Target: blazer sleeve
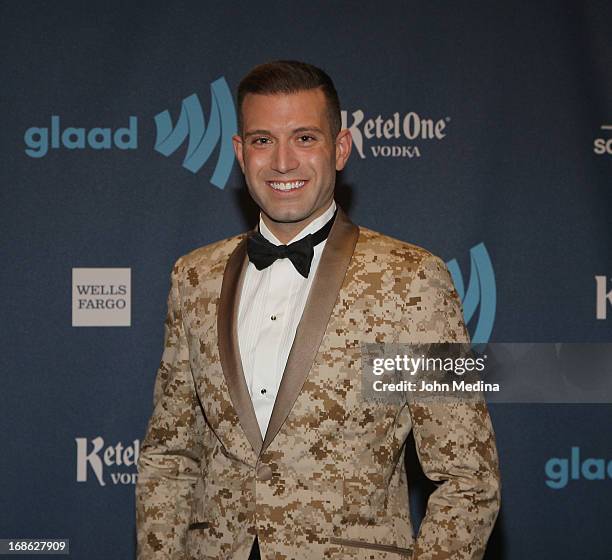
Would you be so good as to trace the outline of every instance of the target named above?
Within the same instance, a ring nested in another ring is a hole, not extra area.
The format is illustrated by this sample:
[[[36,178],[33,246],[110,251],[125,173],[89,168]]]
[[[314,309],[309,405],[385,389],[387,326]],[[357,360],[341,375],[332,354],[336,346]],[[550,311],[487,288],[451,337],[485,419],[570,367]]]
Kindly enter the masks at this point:
[[[154,385],[154,407],[142,445],[138,462],[138,478],[136,487],[137,560],[184,560],[186,535],[190,517],[195,483],[201,475],[200,461],[206,426],[196,393],[189,358],[189,353],[183,320],[178,282],[178,273],[181,267],[179,258],[172,270],[167,314],[164,326],[164,349]]]
[[[493,429],[485,401],[480,397],[474,400],[442,399],[423,401],[413,401],[409,404],[417,453],[425,475],[439,485],[429,497],[426,513],[416,539],[412,560],[444,559],[449,560],[474,560],[482,558],[489,537],[498,514],[500,503],[500,480],[498,458]],[[432,255],[424,258],[410,287],[411,296],[420,297],[420,313],[416,327],[418,333],[430,342],[469,342],[469,336],[462,317],[461,303],[446,267],[442,260]]]

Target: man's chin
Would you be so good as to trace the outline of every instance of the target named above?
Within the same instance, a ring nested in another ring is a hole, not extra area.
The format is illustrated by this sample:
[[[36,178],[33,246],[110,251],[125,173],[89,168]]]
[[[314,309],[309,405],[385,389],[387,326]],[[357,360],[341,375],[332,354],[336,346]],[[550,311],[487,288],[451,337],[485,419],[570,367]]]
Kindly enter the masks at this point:
[[[278,223],[297,223],[301,222],[305,220],[309,217],[310,213],[305,212],[293,211],[289,210],[272,212],[263,210],[264,214],[271,220]]]
[[[302,204],[285,204],[281,205],[275,204],[260,206],[262,212],[271,220],[275,222],[288,224],[301,222],[309,219],[316,211],[316,208],[309,206],[305,206],[302,200]]]

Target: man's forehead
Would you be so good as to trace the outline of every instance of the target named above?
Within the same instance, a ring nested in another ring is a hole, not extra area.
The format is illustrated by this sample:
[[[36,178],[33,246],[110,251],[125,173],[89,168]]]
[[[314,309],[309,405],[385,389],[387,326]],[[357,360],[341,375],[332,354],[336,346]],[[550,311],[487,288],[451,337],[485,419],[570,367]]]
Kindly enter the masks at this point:
[[[325,95],[321,87],[306,89],[302,89],[290,92],[257,93],[249,92],[245,94],[243,103],[248,101],[253,102],[262,102],[266,100],[274,100],[281,101],[281,100],[297,102],[306,102],[310,101],[310,103],[326,102]]]
[[[321,89],[311,89],[288,93],[275,93],[269,94],[249,93],[244,97],[242,111],[245,123],[262,119],[271,122],[279,122],[290,121],[293,125],[297,121],[312,120],[312,125],[319,125],[326,117],[326,99]],[[305,125],[301,121],[300,126]]]

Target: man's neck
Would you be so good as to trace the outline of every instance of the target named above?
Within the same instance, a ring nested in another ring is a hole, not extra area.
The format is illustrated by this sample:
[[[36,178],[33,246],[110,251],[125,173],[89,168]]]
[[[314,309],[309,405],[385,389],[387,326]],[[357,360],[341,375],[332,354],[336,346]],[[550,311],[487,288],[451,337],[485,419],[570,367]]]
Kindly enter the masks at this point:
[[[283,223],[272,220],[265,214],[261,212],[261,219],[273,235],[283,244],[287,244],[293,239],[312,222],[329,210],[330,206],[333,204],[333,200],[323,209],[321,209],[314,213],[306,219],[298,222]]]

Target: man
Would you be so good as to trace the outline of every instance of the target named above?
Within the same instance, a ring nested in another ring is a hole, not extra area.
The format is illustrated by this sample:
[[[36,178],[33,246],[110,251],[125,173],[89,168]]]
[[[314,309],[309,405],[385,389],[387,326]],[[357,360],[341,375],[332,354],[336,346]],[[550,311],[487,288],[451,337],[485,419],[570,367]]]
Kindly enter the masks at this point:
[[[498,460],[490,420],[484,402],[424,403],[367,402],[361,397],[361,343],[468,341],[456,290],[442,261],[421,248],[354,225],[334,201],[335,174],[345,166],[352,148],[350,132],[340,129],[339,101],[333,83],[325,73],[309,64],[281,61],[255,67],[242,81],[238,89],[239,133],[232,141],[250,193],[261,210],[258,230],[202,247],[178,259],[172,271],[165,334],[165,348],[154,389],[154,410],[140,454],[136,499],[138,559],[236,559],[259,558],[274,559],[480,559],[499,508]],[[427,513],[415,540],[412,533],[404,459],[405,441],[412,429],[424,473],[439,485],[429,498]]]

